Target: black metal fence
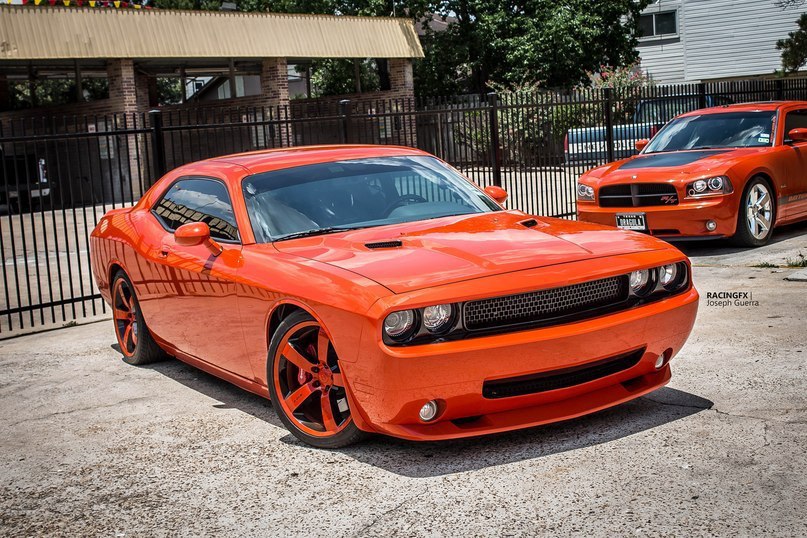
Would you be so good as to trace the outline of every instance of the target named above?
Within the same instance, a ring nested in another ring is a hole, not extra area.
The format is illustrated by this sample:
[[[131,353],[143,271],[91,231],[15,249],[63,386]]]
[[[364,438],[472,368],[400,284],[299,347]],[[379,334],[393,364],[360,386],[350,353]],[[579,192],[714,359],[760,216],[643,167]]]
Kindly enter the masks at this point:
[[[807,99],[807,79],[779,79],[665,86],[636,89],[470,95],[415,101],[407,99],[328,100],[292,102],[289,106],[228,108],[204,106],[139,114],[73,117],[0,118],[0,253],[3,262],[0,307],[0,337],[105,314],[106,308],[98,295],[89,268],[89,233],[106,210],[133,204],[163,172],[189,162],[235,152],[316,144],[349,143],[392,144],[419,147],[446,160],[482,186],[500,185],[510,193],[509,207],[540,215],[574,218],[575,205],[575,179],[588,168],[631,155],[637,139],[648,138],[674,116],[685,111],[731,103],[777,99]]]

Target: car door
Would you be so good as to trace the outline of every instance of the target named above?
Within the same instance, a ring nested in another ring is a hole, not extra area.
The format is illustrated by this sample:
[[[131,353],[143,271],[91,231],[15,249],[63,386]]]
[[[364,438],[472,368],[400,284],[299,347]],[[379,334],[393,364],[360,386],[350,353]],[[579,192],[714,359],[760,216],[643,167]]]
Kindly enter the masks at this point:
[[[151,208],[151,214],[161,226],[162,234],[158,233],[159,247],[148,251],[146,262],[152,266],[150,273],[154,275],[149,308],[149,324],[156,328],[158,335],[181,351],[243,377],[252,378],[251,365],[243,360],[244,348],[239,319],[235,278],[242,259],[240,237],[229,193],[223,181],[207,177],[182,177],[175,181]],[[209,225],[212,239],[221,246],[221,252],[204,244],[190,246],[177,244],[174,233],[179,226],[192,222],[203,222]]]
[[[807,128],[807,109],[795,109],[786,112],[784,120],[783,139],[784,144],[787,148],[784,154],[787,177],[787,192],[783,194],[781,200],[783,216],[787,218],[807,216],[807,142],[799,142],[791,140],[788,134],[794,128]]]

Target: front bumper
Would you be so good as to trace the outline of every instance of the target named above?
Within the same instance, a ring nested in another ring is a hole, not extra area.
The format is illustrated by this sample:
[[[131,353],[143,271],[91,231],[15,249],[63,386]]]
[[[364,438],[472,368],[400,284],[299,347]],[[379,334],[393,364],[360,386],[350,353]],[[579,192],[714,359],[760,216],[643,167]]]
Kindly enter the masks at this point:
[[[577,202],[578,219],[582,221],[612,226],[616,226],[616,215],[624,213],[645,213],[648,231],[652,235],[670,239],[692,237],[711,237],[716,238],[735,235],[737,221],[737,203],[732,195],[724,195],[694,200],[684,199],[680,204],[672,206],[618,207],[599,207],[596,202]],[[707,230],[706,225],[707,220],[714,220],[717,226],[714,231]]]
[[[692,288],[682,294],[644,306],[580,322],[551,327],[458,341],[390,349],[365,333],[361,348],[367,351],[354,363],[344,365],[356,421],[360,428],[412,440],[439,440],[475,436],[518,429],[577,417],[633,399],[666,384],[670,377],[669,365],[655,369],[656,359],[664,352],[673,357],[684,344],[692,328],[697,310],[698,292]],[[537,393],[492,399],[482,396],[485,381],[554,371],[593,363],[642,348],[645,352],[634,366],[610,375],[564,388]],[[440,402],[441,413],[434,422],[424,423],[417,416],[424,403],[434,399]]]

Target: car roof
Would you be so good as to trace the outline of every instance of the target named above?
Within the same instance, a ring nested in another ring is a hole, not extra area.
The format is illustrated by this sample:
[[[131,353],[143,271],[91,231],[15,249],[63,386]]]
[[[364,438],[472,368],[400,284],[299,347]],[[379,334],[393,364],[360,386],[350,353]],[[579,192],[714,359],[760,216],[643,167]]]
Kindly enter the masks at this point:
[[[242,167],[252,174],[265,172],[284,168],[335,161],[382,157],[430,155],[426,152],[410,147],[378,145],[322,145],[318,146],[306,146],[258,151],[228,155],[212,158],[199,163],[216,163],[237,165]],[[186,166],[191,167],[196,163],[192,163]]]
[[[800,101],[792,100],[790,101],[762,101],[732,104],[718,106],[696,110],[682,114],[679,117],[707,114],[736,112],[747,111],[776,111],[782,108],[793,106],[799,106],[807,108],[807,101]]]

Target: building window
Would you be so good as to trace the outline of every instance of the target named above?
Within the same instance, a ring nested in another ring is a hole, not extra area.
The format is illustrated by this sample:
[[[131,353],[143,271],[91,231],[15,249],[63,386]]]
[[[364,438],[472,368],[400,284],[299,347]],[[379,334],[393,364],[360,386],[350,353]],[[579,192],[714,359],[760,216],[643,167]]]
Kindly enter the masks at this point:
[[[638,37],[643,38],[674,36],[678,34],[677,23],[677,11],[669,11],[650,14],[641,15],[639,21],[639,32]]]

